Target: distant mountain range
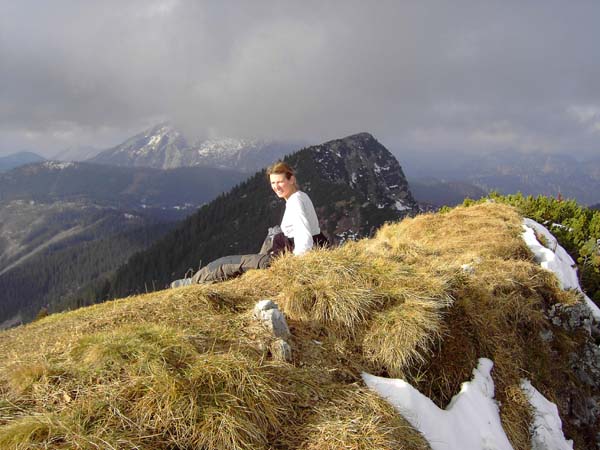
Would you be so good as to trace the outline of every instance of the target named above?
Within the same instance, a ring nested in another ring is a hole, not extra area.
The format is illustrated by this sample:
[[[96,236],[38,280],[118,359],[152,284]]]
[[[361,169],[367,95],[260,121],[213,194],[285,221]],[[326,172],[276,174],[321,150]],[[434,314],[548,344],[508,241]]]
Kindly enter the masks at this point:
[[[46,160],[41,156],[32,152],[23,151],[23,152],[14,153],[0,158],[0,172],[4,172],[12,169],[26,164],[39,162]]]
[[[458,157],[451,161],[431,159],[419,159],[419,155],[406,155],[411,168],[408,174],[412,186],[421,180],[435,180],[439,183],[459,182],[470,184],[485,192],[494,190],[504,194],[520,192],[526,195],[543,195],[556,197],[560,194],[564,198],[576,199],[582,206],[600,203],[600,158],[591,159],[580,161],[569,155],[559,154],[528,153],[512,151],[494,153]],[[415,188],[415,192],[422,190]],[[415,194],[421,202],[419,195]]]
[[[301,146],[297,143],[236,139],[232,138],[200,140],[192,143],[178,130],[170,124],[163,123],[132,137],[116,147],[102,151],[88,161],[97,163],[130,167],[147,167],[159,169],[170,169],[182,167],[194,167],[199,166],[225,168],[248,172],[253,172],[262,168],[290,153]]]
[[[388,150],[366,132],[301,150],[287,157],[287,161],[296,169],[301,188],[311,196],[321,222],[321,229],[334,243],[369,235],[386,221],[392,221],[417,212],[418,208],[399,163]],[[206,263],[225,254],[257,253],[269,227],[280,223],[285,203],[276,198],[269,185],[263,170],[205,206],[145,252],[137,253],[111,279],[107,298],[118,297],[146,290],[150,285],[161,289],[174,278],[180,278],[190,268],[198,268],[200,260]]]
[[[521,192],[527,195],[545,195],[556,196],[560,193],[564,198],[573,198],[584,205],[600,202],[600,159],[582,162],[568,155],[557,155],[506,151],[489,154],[469,155],[458,155],[449,159],[424,157],[417,153],[397,155],[401,161],[406,161],[412,168],[408,174],[416,199],[427,207],[461,203],[465,197],[477,198],[493,190],[503,193]],[[299,148],[298,144],[291,143],[233,139],[200,140],[192,143],[172,125],[165,123],[151,128],[129,139],[116,147],[101,152],[90,160],[99,163],[133,167],[169,168],[192,166],[223,167],[252,173]]]
[[[49,202],[67,200],[85,200],[97,205],[136,211],[144,211],[169,218],[182,218],[185,214],[205,203],[244,179],[246,175],[237,171],[202,167],[188,167],[170,170],[163,170],[144,168],[116,167],[90,163],[45,161],[41,163],[22,166],[0,175],[0,201],[23,200],[32,200],[42,202]]]

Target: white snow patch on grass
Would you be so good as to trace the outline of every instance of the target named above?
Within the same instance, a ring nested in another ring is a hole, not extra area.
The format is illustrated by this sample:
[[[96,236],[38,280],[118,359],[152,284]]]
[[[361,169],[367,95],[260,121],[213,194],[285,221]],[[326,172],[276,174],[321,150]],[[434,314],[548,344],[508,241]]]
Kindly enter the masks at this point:
[[[384,398],[401,414],[407,419],[412,426],[421,432],[433,450],[513,450],[501,425],[498,407],[494,399],[494,384],[490,374],[493,364],[489,359],[481,358],[470,382],[463,383],[460,391],[451,401],[445,410],[440,409],[427,397],[403,380],[382,378],[365,373],[361,374],[366,384]]]
[[[582,294],[586,303],[595,319],[600,322],[600,309],[581,289],[577,276],[576,265],[571,257],[557,241],[555,237],[545,227],[532,219],[526,218],[523,221],[523,239],[534,254],[536,259],[542,267],[553,272],[557,277],[563,289],[574,289]],[[542,235],[548,244],[547,248],[539,242],[535,234],[536,232],[540,235]]]

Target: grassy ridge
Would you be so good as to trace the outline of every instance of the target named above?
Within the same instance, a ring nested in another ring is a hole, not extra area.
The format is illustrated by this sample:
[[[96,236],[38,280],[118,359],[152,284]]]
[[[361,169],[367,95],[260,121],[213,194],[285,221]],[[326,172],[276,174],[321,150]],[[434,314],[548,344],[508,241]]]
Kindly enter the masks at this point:
[[[557,403],[569,437],[582,447],[594,432],[569,422],[569,404],[591,394],[572,374],[566,354],[578,351],[582,336],[570,336],[552,325],[542,312],[554,303],[577,303],[575,294],[559,290],[555,277],[538,267],[521,238],[521,217],[509,206],[489,203],[438,214],[430,214],[384,226],[376,236],[331,250],[316,250],[301,257],[283,256],[269,270],[253,271],[238,279],[213,285],[188,287],[123,299],[48,317],[33,324],[0,333],[0,448],[121,448],[165,449],[182,448],[425,449],[429,447],[417,433],[383,401],[363,387],[359,372],[405,377],[442,408],[459,389],[460,383],[469,379],[478,357],[488,357],[496,363],[493,374],[504,427],[515,449],[529,449],[529,410],[518,386],[521,377],[527,376],[540,391]],[[262,298],[274,298],[286,314],[292,333],[293,362],[279,362],[268,350],[273,338],[252,319],[252,306]],[[545,342],[539,333],[551,329],[556,339]]]

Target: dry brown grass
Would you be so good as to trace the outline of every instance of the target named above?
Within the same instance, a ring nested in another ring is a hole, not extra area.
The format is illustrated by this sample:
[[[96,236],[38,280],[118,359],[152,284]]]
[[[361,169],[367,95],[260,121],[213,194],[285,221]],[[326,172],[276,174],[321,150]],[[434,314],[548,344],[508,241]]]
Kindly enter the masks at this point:
[[[198,352],[188,338],[171,328],[155,325],[123,327],[109,332],[102,332],[82,337],[67,351],[53,355],[50,360],[32,365],[22,363],[8,368],[6,381],[10,401],[28,406],[38,413],[25,415],[0,431],[0,448],[7,448],[14,440],[15,433],[27,446],[43,442],[62,442],[68,446],[130,448],[163,448],[174,445],[180,448],[267,448],[269,439],[284,422],[284,416],[290,412],[289,396],[280,381],[284,370],[268,362],[233,351],[226,353]]]
[[[451,303],[433,299],[410,299],[376,315],[365,335],[363,343],[365,355],[376,364],[380,364],[380,371],[385,371],[392,377],[404,378],[407,374],[403,370],[412,365],[424,364],[430,355],[434,344],[441,338],[443,318],[441,311]]]
[[[384,402],[360,386],[360,372],[366,370],[379,375],[403,376],[443,408],[471,373],[480,357],[489,357],[495,364],[493,374],[504,427],[516,449],[527,449],[529,412],[518,389],[520,377],[527,376],[545,395],[557,400],[560,408],[564,387],[558,386],[557,375],[568,377],[564,356],[574,349],[578,340],[561,335],[560,344],[543,342],[539,331],[552,328],[541,311],[556,302],[574,302],[574,295],[560,291],[555,279],[536,265],[521,238],[521,219],[510,207],[494,204],[485,204],[441,214],[429,214],[384,226],[375,237],[330,250],[316,250],[301,257],[283,256],[267,270],[252,271],[238,279],[207,286],[194,286],[123,299],[67,313],[56,314],[29,325],[0,333],[0,448],[126,448],[155,449],[194,448],[325,448],[427,448],[425,442]],[[292,333],[293,363],[274,362],[268,350],[269,335],[251,318],[252,306],[263,297],[275,299],[287,315]],[[470,263],[471,273],[460,268]]]
[[[431,448],[421,435],[414,430],[403,417],[396,413],[388,403],[372,392],[361,387],[348,392],[341,389],[333,398],[315,412],[297,432],[303,438],[299,448],[306,450],[336,450],[340,449],[359,450],[425,450]]]

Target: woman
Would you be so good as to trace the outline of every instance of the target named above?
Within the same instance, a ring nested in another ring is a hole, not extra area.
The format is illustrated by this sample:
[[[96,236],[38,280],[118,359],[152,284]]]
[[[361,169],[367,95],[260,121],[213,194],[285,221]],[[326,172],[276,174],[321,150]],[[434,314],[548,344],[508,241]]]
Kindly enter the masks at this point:
[[[267,174],[273,190],[279,198],[283,198],[287,203],[281,225],[282,232],[286,239],[274,239],[275,247],[274,252],[279,253],[281,245],[279,242],[283,241],[286,248],[291,249],[295,255],[300,255],[310,250],[315,245],[327,245],[327,240],[321,232],[314,207],[308,195],[298,189],[296,179],[292,168],[284,162],[278,162],[267,168]]]
[[[240,275],[249,269],[267,268],[273,257],[287,250],[291,251],[296,255],[301,255],[312,249],[315,245],[322,246],[328,245],[327,238],[321,233],[316,213],[312,202],[306,193],[299,190],[293,169],[286,163],[280,161],[267,168],[267,176],[275,194],[286,201],[286,206],[281,225],[282,232],[274,235],[272,247],[263,253],[247,255],[233,255],[220,258],[210,263],[198,271],[192,278],[174,281],[170,287],[177,287],[194,283],[203,283],[220,281]]]

